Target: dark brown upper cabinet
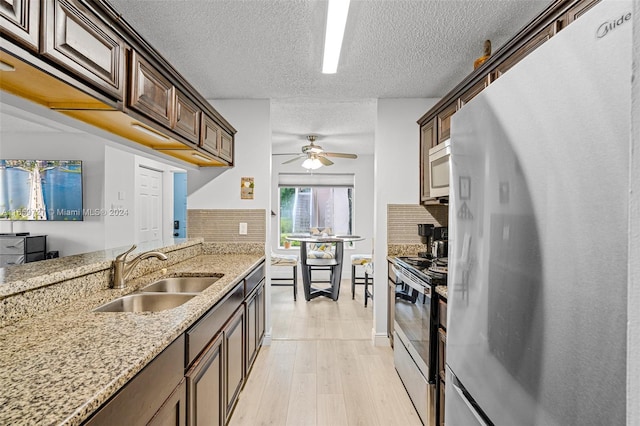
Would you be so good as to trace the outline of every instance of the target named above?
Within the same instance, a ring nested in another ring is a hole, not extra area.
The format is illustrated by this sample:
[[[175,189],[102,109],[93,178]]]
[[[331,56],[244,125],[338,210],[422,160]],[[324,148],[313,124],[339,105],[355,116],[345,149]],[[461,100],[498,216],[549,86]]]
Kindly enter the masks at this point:
[[[601,0],[586,0],[588,1],[583,1],[571,7],[567,12],[564,17],[563,26],[565,26],[577,19],[589,10]]]
[[[39,47],[40,25],[40,0],[0,0],[0,29],[1,33],[7,35],[15,41],[32,50],[38,51]]]
[[[200,138],[200,147],[212,155],[219,156],[219,151],[220,137],[221,129],[210,117],[203,115],[202,120]]]
[[[221,130],[220,134],[219,157],[224,160],[231,164],[233,163],[233,137],[226,132],[227,131]]]
[[[488,86],[489,82],[489,76],[486,77],[472,86],[468,89],[461,95],[459,99],[459,104],[461,108],[463,106],[480,93]]]
[[[458,108],[458,102],[454,101],[449,105],[442,110],[437,116],[438,122],[437,131],[438,129],[438,143],[441,143],[445,141],[450,138],[451,121],[451,117],[454,115]]]
[[[4,42],[0,58],[7,68],[12,67],[15,72],[0,81],[0,90],[25,98],[186,162],[203,167],[233,165],[235,129],[151,46],[140,36],[106,0],[0,0],[0,33]],[[131,124],[137,124],[138,130],[131,130]]]
[[[421,126],[420,137],[420,201],[424,202],[430,199],[430,186],[429,165],[428,160],[429,150],[437,144],[437,139],[436,120],[434,119]]]
[[[201,111],[188,97],[178,90],[175,90],[175,103],[174,112],[172,116],[172,122],[171,126],[173,130],[191,142],[197,145],[199,141]]]
[[[99,89],[118,100],[123,100],[124,90],[124,78],[125,52],[124,41],[101,20],[93,14],[77,1],[65,0],[44,0],[44,21],[43,42],[41,48],[42,55],[58,64],[79,77],[90,82]]]
[[[557,22],[553,22],[536,34],[506,59],[496,66],[494,73],[494,78],[498,78],[530,53],[552,37],[556,32]]]
[[[143,114],[170,129],[172,122],[172,109],[174,105],[174,85],[147,61],[134,51],[131,55],[129,104],[131,108]]]

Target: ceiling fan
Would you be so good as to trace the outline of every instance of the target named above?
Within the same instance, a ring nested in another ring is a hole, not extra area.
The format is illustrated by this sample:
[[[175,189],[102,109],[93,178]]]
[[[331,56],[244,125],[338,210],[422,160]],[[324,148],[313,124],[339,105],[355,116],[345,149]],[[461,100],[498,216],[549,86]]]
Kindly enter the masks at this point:
[[[302,147],[302,153],[293,158],[282,163],[283,164],[288,164],[306,157],[302,164],[303,167],[309,169],[317,169],[323,165],[328,166],[335,164],[326,157],[353,159],[357,159],[357,154],[327,152],[323,150],[321,146],[314,144],[318,136],[310,135],[306,137],[310,144]]]

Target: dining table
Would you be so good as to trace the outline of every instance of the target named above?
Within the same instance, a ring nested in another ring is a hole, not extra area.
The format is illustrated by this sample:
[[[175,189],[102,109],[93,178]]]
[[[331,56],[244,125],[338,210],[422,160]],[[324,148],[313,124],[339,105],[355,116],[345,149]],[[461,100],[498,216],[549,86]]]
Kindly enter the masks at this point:
[[[287,240],[300,242],[300,257],[304,291],[306,301],[321,296],[328,297],[337,302],[339,294],[344,250],[344,243],[364,240],[363,237],[355,235],[299,234],[293,234],[286,237]],[[319,243],[336,244],[335,252],[331,258],[308,258],[308,243]],[[330,286],[326,288],[320,288],[313,286],[314,282],[312,279],[311,271],[314,269],[327,269],[331,270],[329,282]]]

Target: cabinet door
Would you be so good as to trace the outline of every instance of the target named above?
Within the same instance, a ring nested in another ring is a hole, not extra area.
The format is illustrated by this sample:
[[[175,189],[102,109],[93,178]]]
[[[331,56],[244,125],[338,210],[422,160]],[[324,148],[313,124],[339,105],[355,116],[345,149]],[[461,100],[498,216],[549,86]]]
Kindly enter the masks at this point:
[[[176,90],[175,93],[175,106],[172,123],[172,129],[192,142],[197,145],[199,141],[200,127],[200,109],[184,95],[180,91]]]
[[[445,141],[450,138],[451,116],[456,112],[458,108],[458,104],[457,100],[451,104],[446,107],[442,112],[437,115],[438,125],[438,143],[441,143]]]
[[[188,421],[189,426],[204,425],[222,425],[224,401],[223,394],[223,358],[222,353],[223,336],[221,332],[217,338],[213,339],[202,354],[194,363],[186,375],[187,381]]]
[[[222,129],[209,117],[205,115],[202,116],[202,121],[200,137],[200,146],[209,153],[219,157],[219,150],[221,134],[220,134]]]
[[[233,163],[233,137],[226,132],[223,129],[220,133],[219,157],[225,160],[231,164]]]
[[[171,126],[171,122],[172,110],[174,102],[174,87],[165,77],[148,62],[140,56],[134,51],[131,56],[130,83],[130,87],[129,106],[134,109],[159,123],[169,127]]]
[[[482,79],[482,80],[475,84],[461,95],[459,101],[461,107],[463,106],[480,93],[488,86],[489,82],[489,75]]]
[[[33,50],[38,50],[39,46],[40,24],[39,25],[40,11],[40,0],[0,0],[0,32],[8,36],[19,43]]]
[[[494,78],[498,78],[534,50],[552,37],[556,31],[556,23],[554,22],[543,29],[505,60],[496,66],[494,73]]]
[[[438,425],[441,426],[445,426],[446,422],[445,421],[445,387],[446,387],[444,382],[441,382],[439,391],[438,414],[439,416],[438,421]]]
[[[388,294],[387,317],[387,334],[391,345],[392,349],[394,345],[394,339],[393,334],[394,330],[395,310],[395,299],[396,287],[395,280],[388,278]]]
[[[565,26],[577,19],[597,4],[601,0],[584,0],[579,2],[568,10],[564,16],[564,22],[563,22]]]
[[[124,42],[106,25],[99,19],[93,15],[76,0],[45,0],[44,21],[42,54],[76,75],[89,81],[95,88],[112,96],[118,100],[122,100],[124,91]]]
[[[223,332],[224,341],[223,348],[224,346],[225,396],[226,400],[225,413],[225,421],[229,418],[243,383],[244,377],[244,309],[240,308],[230,320]]]
[[[429,163],[429,149],[436,145],[437,141],[436,128],[436,121],[433,119],[421,127],[420,142],[420,200],[424,201],[430,198],[430,180],[428,167]]]
[[[257,296],[257,349],[258,350],[260,346],[265,333],[266,307],[266,301],[264,289],[264,280],[258,291]]]
[[[438,360],[437,358],[438,373],[441,381],[444,381],[446,376],[445,366],[446,364],[446,331],[440,327],[438,330]]]
[[[186,384],[184,378],[164,403],[147,425],[148,426],[185,426],[187,421],[186,406]]]
[[[247,357],[246,372],[248,372],[254,362],[257,350],[258,333],[257,335],[258,320],[257,293],[256,293],[248,299],[246,303],[247,340]]]

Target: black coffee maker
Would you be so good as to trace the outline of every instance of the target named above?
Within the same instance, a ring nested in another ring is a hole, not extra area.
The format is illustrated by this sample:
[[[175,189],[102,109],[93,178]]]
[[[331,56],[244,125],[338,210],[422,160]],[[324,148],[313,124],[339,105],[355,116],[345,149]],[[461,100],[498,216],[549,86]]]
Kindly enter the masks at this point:
[[[418,256],[430,259],[434,259],[438,257],[442,257],[442,251],[446,252],[446,245],[443,251],[443,241],[445,245],[448,239],[448,227],[437,227],[432,224],[418,224],[418,233],[422,243],[426,245],[426,251],[418,252]]]

